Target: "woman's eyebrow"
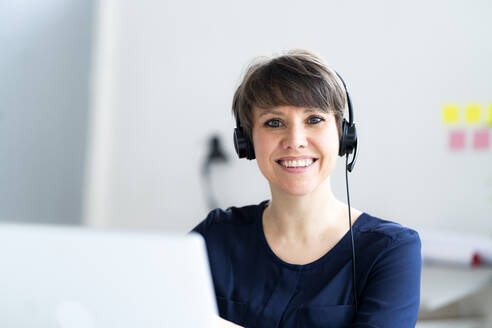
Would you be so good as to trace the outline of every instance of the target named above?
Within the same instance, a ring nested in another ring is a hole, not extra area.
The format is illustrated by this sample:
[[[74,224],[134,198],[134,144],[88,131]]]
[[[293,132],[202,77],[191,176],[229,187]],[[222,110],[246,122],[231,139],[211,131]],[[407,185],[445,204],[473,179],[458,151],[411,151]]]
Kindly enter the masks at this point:
[[[262,110],[262,111],[259,116],[259,118],[260,118],[265,115],[270,114],[281,116],[283,115],[283,113],[279,111],[267,109],[266,110]]]
[[[261,109],[261,112],[258,117],[260,118],[265,115],[270,114],[279,116],[283,116],[284,114],[283,112],[275,110],[276,109]],[[319,113],[323,111],[313,108],[305,108],[304,111],[304,113]]]
[[[307,108],[303,111],[306,113],[319,112],[321,111],[313,108]]]

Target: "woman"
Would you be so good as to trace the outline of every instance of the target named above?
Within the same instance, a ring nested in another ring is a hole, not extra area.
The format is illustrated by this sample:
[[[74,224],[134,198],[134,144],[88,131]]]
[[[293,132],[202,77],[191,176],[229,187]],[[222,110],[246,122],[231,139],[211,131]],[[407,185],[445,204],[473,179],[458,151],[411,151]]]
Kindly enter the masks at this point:
[[[203,235],[206,241],[220,317],[244,327],[414,327],[417,319],[420,293],[420,240],[417,233],[396,223],[380,219],[351,207],[352,227],[357,257],[355,264],[355,283],[358,306],[356,311],[352,273],[352,251],[349,230],[349,215],[348,206],[335,198],[330,185],[330,176],[334,169],[338,154],[346,96],[345,89],[340,79],[320,58],[310,52],[297,50],[275,58],[258,60],[250,66],[234,96],[233,112],[253,146],[259,169],[268,181],[272,198],[257,205],[214,210],[193,230]]]

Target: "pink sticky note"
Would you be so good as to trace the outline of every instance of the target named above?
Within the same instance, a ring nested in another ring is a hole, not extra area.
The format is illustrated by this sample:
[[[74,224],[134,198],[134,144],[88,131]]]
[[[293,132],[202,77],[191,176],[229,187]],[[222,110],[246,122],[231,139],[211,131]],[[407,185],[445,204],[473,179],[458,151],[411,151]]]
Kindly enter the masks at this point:
[[[489,148],[490,144],[490,139],[489,130],[485,129],[481,130],[478,130],[474,132],[473,139],[473,148],[476,150],[485,150]]]
[[[449,146],[451,150],[461,150],[465,148],[465,131],[457,130],[453,130],[455,131],[450,131],[449,138]]]

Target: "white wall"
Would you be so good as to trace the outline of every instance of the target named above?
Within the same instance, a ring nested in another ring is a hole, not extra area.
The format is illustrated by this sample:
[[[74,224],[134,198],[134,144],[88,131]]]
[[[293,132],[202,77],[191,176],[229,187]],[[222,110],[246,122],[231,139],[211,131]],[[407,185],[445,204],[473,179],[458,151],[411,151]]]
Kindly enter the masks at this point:
[[[451,153],[447,149],[447,127],[441,124],[441,106],[443,102],[491,101],[492,45],[488,40],[492,25],[492,4],[488,1],[370,1],[150,1],[123,1],[103,0],[101,8],[112,8],[100,13],[100,26],[112,22],[100,31],[98,51],[102,54],[95,84],[103,86],[104,100],[95,100],[93,124],[101,137],[92,141],[92,147],[99,156],[92,156],[87,188],[87,223],[97,226],[169,229],[187,231],[205,217],[207,210],[200,183],[199,168],[204,156],[207,135],[216,132],[222,135],[231,157],[233,153],[231,138],[234,123],[230,114],[232,94],[246,65],[253,57],[296,47],[311,49],[321,54],[346,80],[353,99],[360,140],[360,152],[357,166],[350,178],[353,205],[372,214],[393,219],[413,227],[438,228],[488,234],[492,231],[492,195],[491,178],[492,151]],[[232,164],[214,170],[214,180],[222,206],[256,203],[268,197],[268,188],[253,162],[233,160]],[[332,179],[336,194],[345,200],[344,172],[341,159]],[[103,119],[97,118],[101,109],[105,114]]]

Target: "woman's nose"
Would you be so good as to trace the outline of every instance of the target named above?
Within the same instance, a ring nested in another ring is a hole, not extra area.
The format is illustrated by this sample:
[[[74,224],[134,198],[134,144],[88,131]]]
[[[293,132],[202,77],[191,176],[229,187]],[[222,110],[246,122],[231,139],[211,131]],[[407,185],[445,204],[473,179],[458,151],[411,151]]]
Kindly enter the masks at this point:
[[[303,148],[307,147],[307,136],[303,126],[293,125],[286,130],[286,133],[282,141],[282,147],[285,149],[294,149]]]

